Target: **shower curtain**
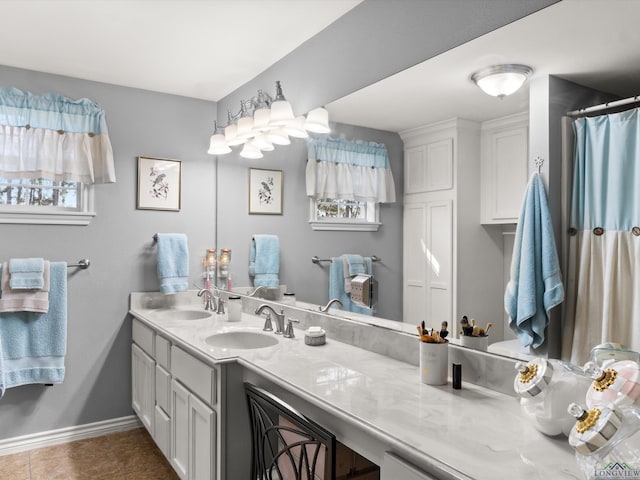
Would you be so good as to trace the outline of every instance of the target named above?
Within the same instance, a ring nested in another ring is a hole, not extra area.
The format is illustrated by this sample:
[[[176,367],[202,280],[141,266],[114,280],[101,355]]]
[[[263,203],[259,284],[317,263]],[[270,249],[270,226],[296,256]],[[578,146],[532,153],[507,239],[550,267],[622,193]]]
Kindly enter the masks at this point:
[[[640,109],[636,108],[624,112],[589,118],[579,118],[573,122],[573,131],[575,136],[568,247],[567,298],[563,334],[562,357],[576,364],[584,364],[592,347],[604,342],[615,342],[640,351]]]

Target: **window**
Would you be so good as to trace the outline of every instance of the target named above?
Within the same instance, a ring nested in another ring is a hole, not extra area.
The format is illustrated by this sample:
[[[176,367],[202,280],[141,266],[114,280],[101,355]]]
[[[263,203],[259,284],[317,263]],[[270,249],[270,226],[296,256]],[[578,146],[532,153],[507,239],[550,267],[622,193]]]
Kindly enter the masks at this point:
[[[91,212],[93,201],[93,191],[91,187],[75,181],[54,181],[43,178],[31,179],[8,179],[0,177],[0,223],[45,224],[61,224],[86,225],[95,214]]]
[[[333,230],[356,231],[377,231],[380,225],[378,204],[374,202],[356,201],[326,198],[314,199],[310,199],[310,224],[314,230]]]

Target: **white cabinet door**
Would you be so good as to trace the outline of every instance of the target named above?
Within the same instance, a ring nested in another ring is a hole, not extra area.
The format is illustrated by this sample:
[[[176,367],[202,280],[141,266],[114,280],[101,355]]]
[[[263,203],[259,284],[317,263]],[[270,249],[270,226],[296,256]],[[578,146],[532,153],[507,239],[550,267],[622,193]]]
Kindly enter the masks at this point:
[[[188,476],[189,480],[211,480],[215,478],[215,463],[216,437],[215,433],[216,421],[215,412],[209,407],[193,395],[189,396],[189,463]]]
[[[396,456],[387,452],[386,451],[381,471],[381,480],[438,480],[437,478],[426,473],[420,470]]]
[[[170,461],[178,475],[183,480],[188,480],[189,448],[189,398],[190,394],[188,390],[175,380],[171,380],[171,439],[170,443],[171,455]]]
[[[495,121],[487,122],[489,128],[482,134],[482,224],[496,224],[517,223],[528,179],[528,116],[520,114]]]
[[[424,203],[409,204],[405,203],[403,217],[403,321],[407,323],[419,324],[424,319],[426,308],[426,245],[426,208]]]
[[[154,360],[135,344],[132,344],[132,407],[144,425],[153,437],[154,431],[155,385],[155,364]]]
[[[453,158],[453,138],[447,138],[442,140],[434,141],[405,150],[405,194],[409,194],[453,189],[454,156]]]

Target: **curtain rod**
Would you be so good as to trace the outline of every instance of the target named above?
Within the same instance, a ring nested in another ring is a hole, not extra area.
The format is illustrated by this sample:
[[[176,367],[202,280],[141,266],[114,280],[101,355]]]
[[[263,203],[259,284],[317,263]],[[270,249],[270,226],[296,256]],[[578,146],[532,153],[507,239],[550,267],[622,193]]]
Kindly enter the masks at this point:
[[[590,113],[626,105],[640,102],[640,95],[636,95],[636,96],[623,99],[580,109],[566,113],[566,116],[575,117],[584,115]]]

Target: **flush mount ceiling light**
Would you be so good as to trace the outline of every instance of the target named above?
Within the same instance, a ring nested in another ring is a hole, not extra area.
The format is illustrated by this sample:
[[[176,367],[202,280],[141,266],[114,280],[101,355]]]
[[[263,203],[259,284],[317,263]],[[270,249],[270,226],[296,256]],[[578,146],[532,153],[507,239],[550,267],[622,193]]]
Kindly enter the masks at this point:
[[[528,66],[517,64],[504,64],[500,65],[496,65],[485,68],[473,74],[471,78],[478,86],[482,90],[489,95],[501,98],[515,93],[524,83],[533,70]]]
[[[240,153],[241,157],[254,159],[262,157],[262,152],[273,150],[275,145],[286,145],[290,144],[289,136],[301,138],[307,138],[308,132],[321,133],[329,133],[328,112],[323,108],[317,108],[309,112],[306,118],[302,116],[295,117],[291,105],[284,97],[280,82],[276,80],[276,95],[272,97],[260,90],[255,97],[240,102],[240,111],[236,114],[228,113],[228,121],[226,126],[218,126],[217,122],[214,123],[214,132],[210,140],[209,154],[216,155],[223,155],[232,151],[230,147],[238,145],[244,145]]]

